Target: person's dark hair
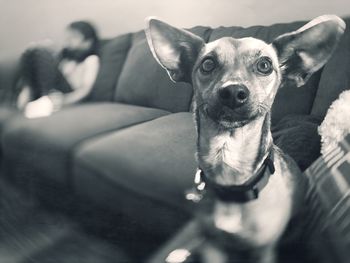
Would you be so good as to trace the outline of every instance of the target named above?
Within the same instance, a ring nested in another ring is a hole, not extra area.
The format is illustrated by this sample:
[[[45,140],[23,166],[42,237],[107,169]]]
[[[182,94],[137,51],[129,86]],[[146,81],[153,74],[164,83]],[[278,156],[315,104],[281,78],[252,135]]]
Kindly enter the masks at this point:
[[[94,55],[98,55],[99,43],[99,39],[95,28],[90,22],[84,21],[75,21],[68,25],[68,28],[71,29],[78,31],[83,35],[85,40],[90,40],[91,42],[91,46],[89,50],[80,51],[78,50],[71,50],[66,48],[62,50],[61,57],[61,59],[65,58],[79,61],[80,62],[84,60],[87,56]]]

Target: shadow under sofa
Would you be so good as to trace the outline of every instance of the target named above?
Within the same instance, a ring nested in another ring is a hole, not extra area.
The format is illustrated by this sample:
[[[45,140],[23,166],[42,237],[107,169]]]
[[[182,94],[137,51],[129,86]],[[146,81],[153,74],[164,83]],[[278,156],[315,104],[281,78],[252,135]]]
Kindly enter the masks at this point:
[[[163,240],[171,235],[192,216],[193,207],[184,199],[184,191],[191,187],[196,165],[194,156],[196,137],[191,111],[192,90],[189,84],[171,82],[166,73],[153,59],[146,42],[144,33],[142,31],[119,36],[101,43],[101,68],[92,93],[86,102],[62,110],[49,117],[29,120],[7,109],[2,122],[2,147],[3,163],[8,179],[31,192],[50,204],[70,210],[76,210],[83,206],[87,208],[86,212],[80,215],[99,217],[97,208],[111,212],[113,224],[117,225],[122,217],[128,227],[140,228],[139,236],[148,235],[158,237]],[[339,46],[329,62],[311,78],[305,86],[297,89],[287,81],[279,92],[273,107],[272,121],[273,127],[285,116],[296,114],[300,116],[313,116],[322,119],[332,101],[337,98],[340,92],[348,88],[350,83],[350,19],[345,19],[348,26]],[[247,28],[235,27],[221,27],[214,29],[207,27],[196,27],[190,30],[203,38],[208,42],[224,36],[243,37],[252,36],[270,42],[278,35],[299,28],[305,22],[296,22],[269,26],[256,26]],[[11,93],[17,75],[13,73],[5,77],[11,78],[1,88]],[[160,245],[158,240],[153,244],[144,244],[145,247],[154,248]],[[101,222],[108,219],[100,218]]]

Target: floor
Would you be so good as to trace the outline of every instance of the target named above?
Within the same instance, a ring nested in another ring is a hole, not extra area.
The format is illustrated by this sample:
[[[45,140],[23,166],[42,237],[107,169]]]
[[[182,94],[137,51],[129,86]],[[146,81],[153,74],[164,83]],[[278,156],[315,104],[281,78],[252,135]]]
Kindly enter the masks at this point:
[[[0,262],[3,263],[72,263],[79,262],[89,263],[130,262],[123,253],[110,243],[96,237],[88,234],[76,223],[61,214],[48,212],[39,205],[38,202],[32,199],[20,192],[7,182],[0,180]]]
[[[49,210],[27,194],[20,191],[12,185],[5,181],[0,176],[0,263],[112,263],[141,262],[134,258],[148,258],[142,256],[150,251],[142,251],[142,244],[149,244],[154,241],[154,237],[140,237],[137,233],[137,229],[133,231],[134,227],[130,228],[123,228],[121,224],[116,225],[115,221],[106,223],[105,226],[96,223],[91,214],[83,214],[83,217],[91,222],[82,223],[72,217],[67,216],[57,210]],[[126,254],[121,250],[121,243],[127,243],[131,246],[125,248]],[[285,260],[282,262],[301,262],[292,260]],[[127,258],[125,254],[132,255],[133,259]],[[103,217],[102,221],[107,222],[106,217]],[[99,229],[92,229],[98,225]],[[290,259],[289,255],[283,258]]]

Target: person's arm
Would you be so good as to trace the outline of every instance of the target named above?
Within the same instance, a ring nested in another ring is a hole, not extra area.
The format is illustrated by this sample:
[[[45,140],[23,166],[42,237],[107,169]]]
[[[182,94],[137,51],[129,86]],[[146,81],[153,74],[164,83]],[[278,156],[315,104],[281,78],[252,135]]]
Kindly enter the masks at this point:
[[[83,63],[82,61],[84,67],[83,72],[83,74],[78,87],[74,87],[74,91],[71,92],[66,94],[63,94],[62,99],[62,106],[76,103],[82,100],[87,97],[90,93],[92,89],[96,79],[99,69],[99,60],[98,56],[94,55],[90,55]]]

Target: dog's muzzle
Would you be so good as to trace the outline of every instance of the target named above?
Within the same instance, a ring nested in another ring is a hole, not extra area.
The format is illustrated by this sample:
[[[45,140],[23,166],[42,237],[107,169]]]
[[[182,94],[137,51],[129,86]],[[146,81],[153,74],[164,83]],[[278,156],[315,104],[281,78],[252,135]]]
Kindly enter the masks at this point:
[[[256,118],[258,114],[258,110],[252,102],[252,97],[249,90],[245,85],[241,84],[232,84],[227,86],[221,87],[212,98],[208,99],[209,103],[208,102],[204,108],[204,113],[211,119],[215,122],[223,127],[228,129],[240,127],[251,121]]]

